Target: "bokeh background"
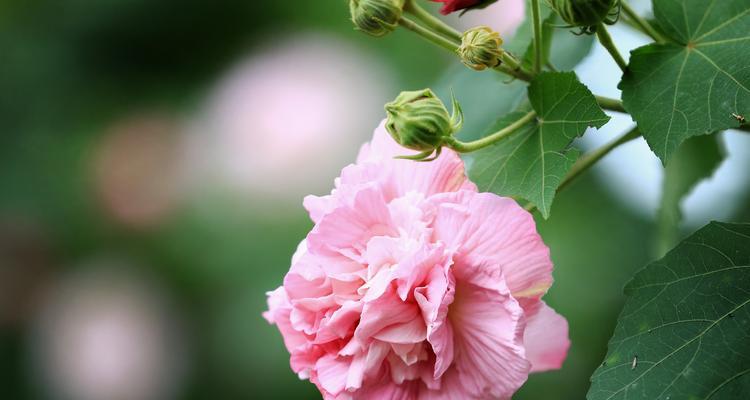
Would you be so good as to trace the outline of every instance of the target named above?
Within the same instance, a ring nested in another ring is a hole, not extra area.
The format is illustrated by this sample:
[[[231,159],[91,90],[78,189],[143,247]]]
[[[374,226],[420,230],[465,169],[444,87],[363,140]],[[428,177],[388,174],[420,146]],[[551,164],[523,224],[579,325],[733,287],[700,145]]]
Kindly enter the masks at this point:
[[[453,86],[467,110],[467,127],[476,134],[489,123],[481,118],[503,108],[485,99],[507,90],[500,78],[467,71],[455,59],[404,31],[379,40],[352,30],[345,1],[125,0],[0,0],[0,397],[7,399],[134,400],[205,399],[319,399],[314,387],[291,372],[279,333],[261,318],[267,291],[279,286],[295,247],[311,227],[300,202],[305,193],[328,193],[340,168],[349,162],[383,116],[382,104],[402,90],[434,86],[443,95]],[[641,140],[622,147],[556,199],[551,219],[539,222],[539,230],[551,248],[556,281],[546,300],[569,320],[572,346],[563,370],[532,376],[515,399],[583,399],[590,375],[601,360],[623,300],[621,289],[636,269],[656,257],[654,222],[662,179],[660,164]],[[746,134],[727,132],[722,137],[729,157],[711,180],[700,185],[684,202],[684,235],[709,220],[750,221],[749,178],[750,143]],[[523,0],[501,0],[487,10],[450,21],[464,28],[484,22],[510,37],[524,15]],[[598,92],[617,98],[616,66],[596,47],[577,69],[584,82]],[[577,144],[587,149],[607,141],[631,124],[630,118],[615,115],[614,123]],[[645,38],[619,25],[612,30],[624,51],[646,42]],[[646,0],[635,4],[647,10]]]

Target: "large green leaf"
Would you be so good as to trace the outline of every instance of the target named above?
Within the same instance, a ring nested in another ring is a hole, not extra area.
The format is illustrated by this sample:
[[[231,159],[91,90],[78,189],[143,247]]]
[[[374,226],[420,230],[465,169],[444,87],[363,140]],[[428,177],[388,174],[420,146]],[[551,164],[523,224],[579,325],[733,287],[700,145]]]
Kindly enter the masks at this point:
[[[680,210],[681,200],[701,181],[710,177],[723,161],[724,153],[718,134],[691,138],[685,141],[676,152],[665,169],[661,201],[657,219],[659,228],[658,249],[660,257],[676,244],[679,231],[679,223],[682,217]]]
[[[625,107],[637,122],[650,147],[665,164],[683,141],[689,137],[707,134],[720,130],[739,127],[739,123],[732,114],[750,115],[750,65],[747,58],[750,53],[750,0],[654,0],[654,12],[657,21],[665,33],[674,43],[649,45],[634,50],[631,55],[629,68],[620,84]]]
[[[528,95],[531,106],[537,112],[538,118],[520,129],[515,133],[493,145],[471,154],[469,166],[469,175],[482,191],[490,191],[501,195],[522,197],[534,204],[546,219],[549,215],[551,205],[557,188],[579,155],[579,150],[569,148],[572,141],[583,134],[588,127],[602,127],[610,118],[600,109],[592,93],[579,81],[574,73],[546,72],[537,76],[529,86]],[[496,128],[507,126],[524,113],[515,113],[500,120]]]
[[[588,394],[588,400],[641,399],[712,399],[716,400],[745,399],[750,391],[750,265],[750,224],[730,224],[713,222],[686,239],[662,259],[649,265],[639,272],[625,288],[627,300],[609,345],[609,351],[605,360],[592,377],[592,386]]]

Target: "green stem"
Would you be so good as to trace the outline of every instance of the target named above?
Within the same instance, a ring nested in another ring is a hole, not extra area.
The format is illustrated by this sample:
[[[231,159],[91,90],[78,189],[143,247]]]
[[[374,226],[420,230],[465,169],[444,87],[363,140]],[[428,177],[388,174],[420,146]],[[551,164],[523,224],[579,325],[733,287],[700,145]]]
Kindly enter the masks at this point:
[[[595,97],[600,107],[607,110],[619,112],[623,113],[627,113],[621,100],[596,95]]]
[[[531,0],[534,35],[534,49],[535,53],[534,68],[534,73],[537,74],[541,71],[542,61],[542,34],[541,11],[539,0]]]
[[[624,73],[627,68],[627,64],[624,59],[616,48],[610,35],[604,24],[599,24],[596,30],[597,36],[599,40],[603,47],[607,50]]]
[[[620,2],[622,9],[627,17],[632,20],[639,29],[644,33],[649,36],[658,43],[664,43],[665,40],[646,19],[643,18],[635,12],[629,4],[625,0],[621,0]]]
[[[404,16],[399,19],[399,24],[405,28],[414,32],[431,42],[453,53],[456,53],[458,45],[452,41],[420,25]]]
[[[599,148],[585,155],[575,163],[557,188],[557,192],[561,191],[583,173],[589,169],[613,150],[623,144],[642,136],[637,127],[635,127],[618,138]],[[524,207],[527,211],[531,212],[537,208],[530,203]]]
[[[531,81],[533,78],[528,72],[520,68],[511,68],[509,65],[502,64],[492,68],[497,71],[513,77],[527,82]]]
[[[459,43],[461,42],[461,33],[443,21],[427,11],[420,6],[413,0],[407,0],[404,10],[412,14],[429,28],[434,30],[450,39]]]
[[[463,142],[451,137],[446,144],[446,146],[460,153],[466,153],[475,151],[493,144],[516,132],[520,128],[532,120],[536,117],[536,112],[531,111],[510,125],[492,134],[477,140],[469,142]]]

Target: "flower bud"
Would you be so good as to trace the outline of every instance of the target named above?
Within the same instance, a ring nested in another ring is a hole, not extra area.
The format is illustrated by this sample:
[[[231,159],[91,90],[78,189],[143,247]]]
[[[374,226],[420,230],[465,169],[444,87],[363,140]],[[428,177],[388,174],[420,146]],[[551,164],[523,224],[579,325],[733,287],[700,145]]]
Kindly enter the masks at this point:
[[[572,27],[580,27],[583,33],[592,33],[596,31],[596,26],[602,23],[611,25],[615,23],[619,17],[620,7],[620,0],[547,0],[549,6],[553,9],[560,15],[562,19]]]
[[[459,130],[462,124],[462,113],[460,107],[453,97],[453,114],[449,115],[448,111],[442,101],[429,89],[424,89],[417,91],[402,91],[395,100],[385,105],[385,109],[387,113],[386,129],[396,142],[409,149],[422,151],[424,156],[428,156],[434,151],[439,150],[446,140]],[[424,159],[423,156],[416,159]]]
[[[498,33],[486,26],[480,26],[468,30],[463,33],[461,40],[461,44],[457,51],[463,63],[470,68],[480,71],[489,68],[493,68],[500,64],[503,51],[500,46],[503,42]]]
[[[352,22],[358,30],[377,37],[383,36],[395,30],[403,12],[404,0],[350,0],[349,3]]]

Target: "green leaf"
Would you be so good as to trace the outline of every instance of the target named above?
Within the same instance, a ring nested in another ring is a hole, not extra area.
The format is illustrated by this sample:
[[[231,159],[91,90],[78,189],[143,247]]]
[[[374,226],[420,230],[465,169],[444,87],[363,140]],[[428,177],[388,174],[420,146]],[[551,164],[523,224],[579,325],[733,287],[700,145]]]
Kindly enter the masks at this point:
[[[750,0],[654,0],[654,16],[664,32],[675,43],[646,45],[631,52],[629,69],[620,83],[625,107],[636,121],[650,147],[665,164],[685,139],[740,126],[732,114],[750,115],[750,70],[747,57],[750,52]]]
[[[469,175],[482,191],[489,191],[505,196],[513,196],[525,198],[537,207],[546,219],[549,215],[551,205],[557,188],[579,155],[579,150],[569,148],[572,141],[583,134],[588,127],[601,127],[610,119],[599,107],[593,95],[577,78],[574,73],[546,72],[537,76],[529,86],[528,95],[531,106],[538,114],[537,120],[526,125],[510,136],[493,145],[471,154],[469,166]],[[495,127],[499,129],[508,125],[524,114],[515,113],[501,119]]]
[[[733,224],[712,222],[685,240],[662,259],[647,266],[637,274],[625,289],[627,300],[609,344],[609,351],[605,360],[592,377],[592,385],[587,397],[589,400],[642,399],[656,400],[661,399],[745,399],[750,389],[750,258],[750,224]]]
[[[712,176],[714,172],[721,164],[724,158],[724,149],[720,142],[720,136],[716,135],[700,136],[688,139],[681,145],[665,168],[661,202],[657,217],[659,229],[658,248],[660,256],[676,244],[679,231],[679,223],[682,217],[680,210],[680,202],[699,182]]]

